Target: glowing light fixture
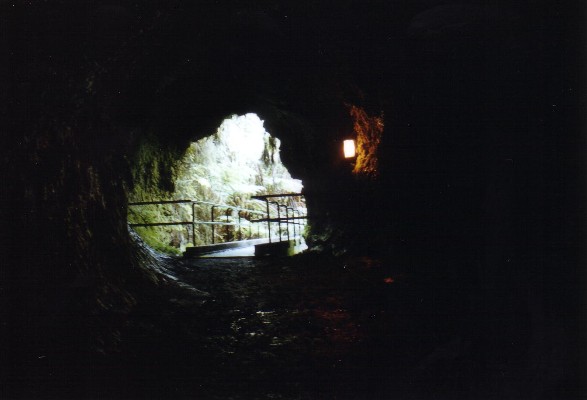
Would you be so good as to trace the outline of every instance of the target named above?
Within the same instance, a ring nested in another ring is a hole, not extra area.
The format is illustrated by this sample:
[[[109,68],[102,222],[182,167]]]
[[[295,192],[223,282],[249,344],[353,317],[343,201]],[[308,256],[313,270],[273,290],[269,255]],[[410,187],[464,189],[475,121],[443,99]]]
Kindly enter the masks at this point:
[[[355,157],[356,154],[355,149],[355,144],[354,140],[344,140],[343,144],[344,156],[346,158],[351,158]]]

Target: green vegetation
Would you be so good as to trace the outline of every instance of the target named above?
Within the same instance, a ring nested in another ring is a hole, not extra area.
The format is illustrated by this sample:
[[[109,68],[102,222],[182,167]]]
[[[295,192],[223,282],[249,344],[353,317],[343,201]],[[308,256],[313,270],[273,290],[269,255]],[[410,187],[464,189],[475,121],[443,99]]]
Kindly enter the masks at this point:
[[[182,199],[213,203],[265,212],[265,203],[251,200],[251,196],[260,194],[300,192],[302,188],[301,180],[293,179],[281,161],[279,153],[280,141],[265,131],[262,121],[254,113],[241,116],[233,116],[222,123],[216,133],[191,144],[180,158],[172,151],[164,152],[153,142],[146,142],[137,156],[139,168],[133,174],[135,185],[129,195],[130,202],[139,201],[174,200]],[[136,227],[137,232],[153,249],[170,254],[178,254],[193,243],[200,245],[212,243],[212,226],[199,224],[192,238],[191,226]],[[192,220],[192,204],[129,206],[128,219],[130,223],[176,222]],[[265,223],[258,226],[247,221],[261,216],[242,211],[240,232],[233,227],[216,226],[214,230],[214,241],[218,243],[240,235],[244,238],[265,237],[266,233]],[[238,218],[237,211],[227,212],[226,208],[215,208],[214,221],[235,222]],[[212,209],[209,204],[197,204],[194,209],[196,221],[210,221]]]

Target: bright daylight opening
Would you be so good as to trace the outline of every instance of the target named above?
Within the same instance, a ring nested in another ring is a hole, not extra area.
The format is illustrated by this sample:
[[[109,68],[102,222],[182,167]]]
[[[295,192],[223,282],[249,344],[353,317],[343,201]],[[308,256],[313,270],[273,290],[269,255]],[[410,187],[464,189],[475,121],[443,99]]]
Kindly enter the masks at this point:
[[[263,121],[254,113],[240,116],[233,116],[223,121],[216,133],[190,144],[174,171],[175,190],[163,204],[129,204],[129,223],[151,247],[167,253],[180,254],[188,248],[241,240],[270,238],[275,241],[301,237],[304,227],[303,220],[294,218],[306,215],[305,202],[302,196],[294,196],[269,199],[269,218],[291,217],[290,223],[256,222],[267,218],[267,202],[253,199],[252,196],[301,193],[303,185],[301,180],[292,178],[280,159],[280,141],[265,130]],[[150,202],[156,199],[143,199]]]

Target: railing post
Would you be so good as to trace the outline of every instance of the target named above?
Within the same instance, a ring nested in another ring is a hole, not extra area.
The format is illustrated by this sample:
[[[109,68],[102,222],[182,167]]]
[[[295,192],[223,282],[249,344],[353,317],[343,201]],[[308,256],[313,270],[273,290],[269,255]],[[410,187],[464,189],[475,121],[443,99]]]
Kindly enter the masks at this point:
[[[282,238],[281,231],[281,223],[280,208],[278,203],[276,203],[277,207],[277,212],[278,224],[278,228],[279,240],[281,243]]]
[[[280,209],[280,205],[276,202],[270,202],[275,205],[276,205],[277,210],[278,228],[279,242],[281,242],[281,224]]]
[[[296,226],[297,218],[296,220],[295,210],[292,208],[291,207],[292,213],[293,221],[294,239],[297,238],[297,230]]]
[[[288,242],[289,240],[289,222],[288,209],[286,205],[282,205],[282,206],[285,210],[286,226],[286,235]]]
[[[268,233],[269,243],[271,243],[272,242],[271,237],[270,213],[269,200],[265,199],[266,203],[267,217],[267,223]]]
[[[289,227],[290,223],[289,216],[289,209],[291,208],[286,207],[287,220],[288,228],[287,235],[288,233],[288,240],[290,240],[290,234]],[[292,212],[292,216],[293,218],[293,214]],[[293,209],[292,210],[293,212]]]
[[[227,226],[226,224],[226,230],[227,240],[225,241],[229,242],[231,241],[230,230],[229,219],[229,215],[233,214],[232,213],[232,209],[231,208],[227,208],[225,212]]]
[[[302,233],[301,232],[301,226],[300,219],[296,219],[296,223],[294,226],[298,225],[297,226],[297,236],[300,237],[301,237]],[[297,210],[294,210],[294,217],[297,212],[297,217],[299,218],[300,214],[301,213]]]
[[[196,203],[192,202],[192,243],[195,248],[196,245],[195,224],[195,204]]]
[[[215,225],[213,224],[211,224],[212,236],[212,244],[215,244]],[[216,206],[214,205],[212,205],[211,210],[211,222],[214,222],[214,210]]]
[[[237,210],[238,222],[238,240],[241,241],[242,241],[242,237],[241,220],[241,210],[239,209]]]
[[[289,207],[287,207],[288,212],[290,209],[292,213],[292,215],[291,213],[293,219],[292,220],[293,227],[294,239],[296,238],[296,229],[295,222],[296,222],[293,208]],[[289,228],[288,230],[288,241],[289,239]],[[289,222],[289,218],[288,216],[288,220]]]

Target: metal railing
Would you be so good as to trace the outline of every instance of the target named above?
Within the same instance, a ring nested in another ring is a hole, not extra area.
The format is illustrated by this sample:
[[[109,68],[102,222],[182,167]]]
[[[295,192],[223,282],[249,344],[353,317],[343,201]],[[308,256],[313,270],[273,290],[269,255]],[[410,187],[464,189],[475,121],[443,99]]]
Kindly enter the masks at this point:
[[[302,232],[302,228],[305,223],[306,216],[302,216],[300,210],[295,209],[292,204],[288,205],[268,200],[270,198],[304,196],[300,194],[283,194],[278,195],[253,196],[252,199],[264,200],[266,204],[266,211],[262,211],[212,202],[192,200],[166,200],[152,201],[130,202],[128,207],[137,207],[153,205],[166,205],[181,204],[190,205],[191,219],[182,221],[167,221],[143,223],[129,223],[129,227],[186,226],[191,228],[188,232],[188,241],[191,232],[193,246],[197,246],[196,239],[196,226],[202,225],[211,227],[211,243],[216,244],[216,228],[220,226],[225,227],[226,242],[234,241],[235,237],[240,241],[252,238],[253,232],[250,223],[267,222],[267,236],[270,243],[272,242],[272,223],[278,223],[277,234],[281,242],[283,234],[282,223],[286,224],[285,237],[290,241],[290,225],[293,226],[293,236],[298,237]],[[209,206],[209,220],[196,219],[197,213],[196,206]],[[249,226],[249,237],[244,239],[242,229],[245,225]],[[260,223],[257,227],[257,237],[261,238]],[[271,216],[272,208],[270,204],[274,204],[273,215],[277,214],[277,218]],[[217,210],[224,210],[221,216],[217,215]],[[252,215],[262,216],[257,219],[251,219]],[[281,209],[285,209],[285,217],[282,217]],[[234,235],[231,235],[231,227],[233,227]],[[233,217],[236,211],[236,218]]]
[[[224,226],[226,229],[226,236],[229,242],[232,236],[230,230],[231,227],[238,229],[238,240],[243,240],[242,228],[244,224],[243,219],[250,223],[251,221],[244,218],[244,214],[254,214],[264,216],[266,212],[240,207],[203,201],[189,200],[163,200],[159,201],[152,201],[134,202],[128,203],[129,207],[133,207],[155,205],[178,204],[189,204],[191,212],[191,220],[142,223],[128,223],[131,228],[140,227],[175,226],[191,226],[192,245],[196,246],[196,227],[199,225],[206,225],[211,226],[212,233],[211,239],[213,245],[216,241],[216,226]],[[196,209],[197,205],[210,206],[210,220],[202,220],[196,219],[197,215]],[[226,219],[223,221],[218,220],[215,210],[225,210],[222,216]],[[234,211],[237,215],[236,221],[231,221]],[[257,235],[260,236],[260,232],[257,228]],[[250,231],[250,237],[253,231]]]
[[[277,222],[278,226],[279,241],[282,241],[282,230],[281,226],[284,222],[286,226],[286,235],[288,242],[290,239],[290,225],[293,225],[294,239],[302,234],[302,227],[305,226],[305,221],[308,219],[306,215],[300,215],[300,211],[292,206],[293,202],[290,202],[290,206],[275,201],[271,201],[270,199],[279,198],[299,198],[300,200],[305,196],[301,193],[289,193],[285,194],[261,195],[251,197],[251,199],[255,199],[265,201],[266,207],[266,213],[267,217],[250,221],[254,223],[261,222],[266,222],[269,235],[269,243],[272,243],[271,230],[271,223]],[[274,205],[277,212],[277,218],[271,217],[270,208],[270,204]],[[282,217],[281,208],[285,209],[285,217]],[[292,212],[290,217],[289,211]]]

